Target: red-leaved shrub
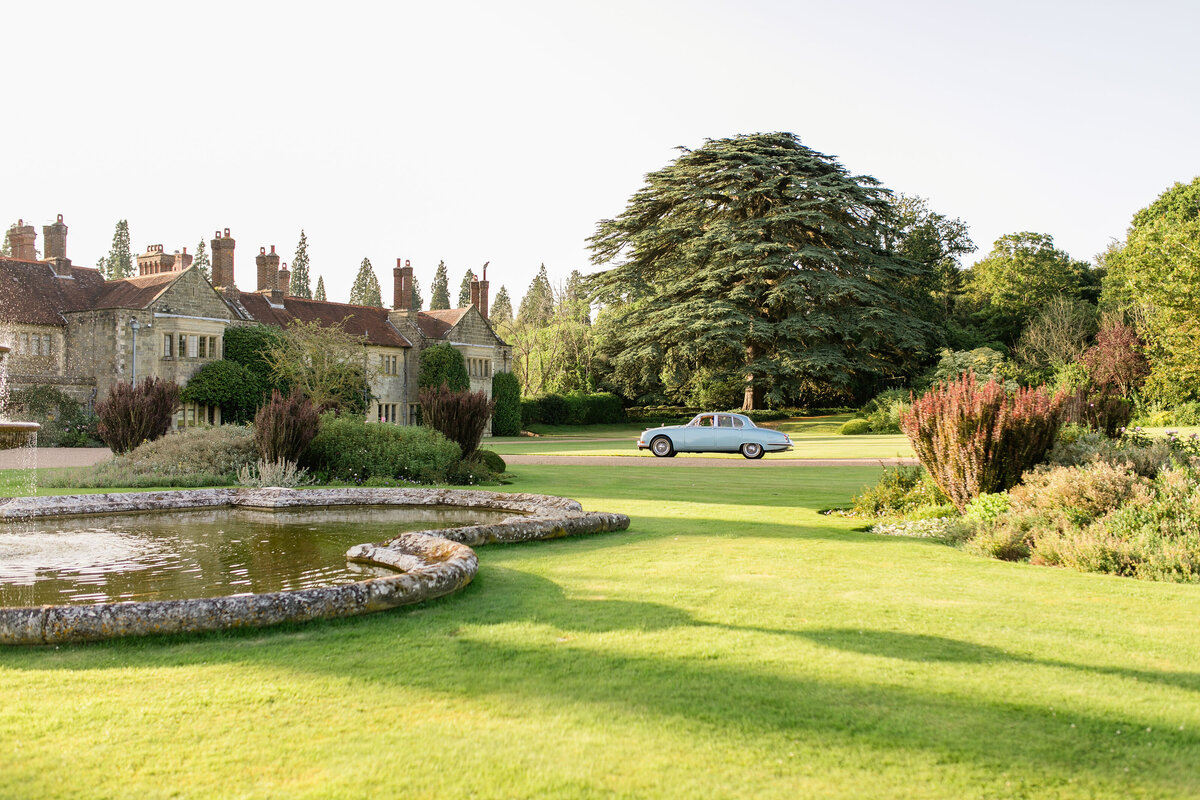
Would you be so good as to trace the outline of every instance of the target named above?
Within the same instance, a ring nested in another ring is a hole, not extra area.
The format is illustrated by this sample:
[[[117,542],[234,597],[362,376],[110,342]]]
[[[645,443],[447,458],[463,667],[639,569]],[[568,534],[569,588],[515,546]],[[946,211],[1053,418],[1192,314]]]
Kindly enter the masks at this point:
[[[458,444],[464,460],[470,458],[478,448],[484,430],[493,412],[495,404],[494,400],[487,397],[485,392],[453,391],[444,382],[440,388],[424,387],[419,390],[419,398],[424,424],[440,432],[448,439]]]
[[[254,437],[261,457],[267,462],[287,461],[296,462],[318,432],[319,415],[311,400],[295,386],[285,399],[277,389],[273,390],[271,400],[262,406],[256,414],[254,422]]]
[[[938,386],[914,401],[910,410],[901,416],[901,426],[923,465],[938,486],[961,512],[979,494],[1005,491],[1015,485],[1026,470],[1041,462],[1053,445],[1060,423],[1060,409],[1064,399],[1062,395],[1051,396],[1045,386],[1018,390],[1010,396],[994,378],[980,387],[974,374],[970,372],[955,380]]]
[[[1061,420],[1062,424],[1075,423],[1101,432],[1110,438],[1116,438],[1129,423],[1133,412],[1132,404],[1123,398],[1115,396],[1108,390],[1095,392],[1085,388],[1079,390],[1065,399],[1063,404]]]
[[[98,435],[115,453],[122,454],[128,452],[144,442],[158,439],[170,429],[172,417],[179,403],[180,387],[172,381],[146,377],[140,384],[134,385],[121,382],[113,386],[108,396],[96,404],[95,411],[98,418]]]

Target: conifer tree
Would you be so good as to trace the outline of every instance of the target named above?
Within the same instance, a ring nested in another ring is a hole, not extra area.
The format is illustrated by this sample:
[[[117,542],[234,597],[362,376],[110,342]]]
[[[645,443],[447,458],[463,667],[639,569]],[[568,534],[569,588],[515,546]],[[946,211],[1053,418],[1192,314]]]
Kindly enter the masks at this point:
[[[121,219],[116,225],[110,251],[105,261],[106,266],[105,279],[110,280],[118,280],[130,277],[133,273],[133,260],[131,255],[129,230],[127,220]]]
[[[590,306],[587,296],[582,273],[578,270],[573,270],[568,278],[563,299],[563,313],[572,320],[587,325],[591,325]]]
[[[501,285],[491,305],[489,317],[493,323],[504,325],[508,325],[512,323],[513,319],[513,314],[511,302],[505,286]]]
[[[197,247],[196,254],[193,260],[192,266],[198,269],[205,278],[207,280],[211,281],[211,262],[208,254],[205,240],[202,238],[199,242]]]
[[[522,324],[537,328],[544,327],[553,315],[553,292],[548,277],[546,267],[543,263],[521,302],[518,314],[518,319]]]
[[[431,300],[429,306],[430,310],[440,310],[449,309],[449,296],[447,268],[444,261],[440,261],[435,274],[431,289]]]
[[[417,311],[421,310],[423,303],[423,299],[421,295],[419,285],[415,275],[412,277],[411,284],[412,290],[411,295],[410,308]]]
[[[288,290],[290,295],[307,299],[312,299],[312,294],[309,268],[310,264],[307,249],[307,242],[305,232],[302,228],[291,266],[291,275]]]
[[[458,298],[457,308],[464,308],[470,305],[471,301],[471,283],[475,276],[472,270],[468,269],[465,274],[460,287]]]
[[[374,272],[369,258],[364,258],[350,291],[349,304],[356,305],[382,307],[382,301],[380,285],[377,277]]]
[[[765,401],[778,407],[815,397],[850,397],[862,383],[895,379],[926,345],[930,324],[919,319],[907,286],[930,269],[893,251],[886,243],[897,240],[890,193],[870,176],[853,175],[833,158],[805,147],[795,135],[781,131],[710,140],[696,150],[685,149],[670,165],[649,174],[618,217],[602,220],[590,242],[594,263],[612,268],[589,278],[590,288],[612,309],[613,367],[618,378],[659,377],[666,392],[677,394],[699,370],[710,369],[717,380],[738,381],[744,386],[744,409],[762,408]]]
[[[314,299],[318,301],[325,302],[327,298],[323,280],[323,276],[319,275],[317,285],[315,290]]]
[[[11,229],[6,229],[5,232],[2,245],[0,245],[0,257],[12,257],[12,252],[10,238],[9,238]]]

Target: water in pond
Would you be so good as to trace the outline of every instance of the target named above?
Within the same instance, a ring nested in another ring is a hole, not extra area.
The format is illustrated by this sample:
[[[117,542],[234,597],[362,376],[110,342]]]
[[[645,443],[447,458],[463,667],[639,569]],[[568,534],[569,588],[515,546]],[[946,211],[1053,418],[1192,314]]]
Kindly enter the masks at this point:
[[[295,509],[269,512],[232,509],[155,512],[23,522],[0,526],[0,606],[26,606],[176,599],[258,593],[342,584],[393,573],[383,568],[345,562],[344,552],[355,544],[383,541],[407,531],[497,522],[515,512],[451,507],[355,507]]]

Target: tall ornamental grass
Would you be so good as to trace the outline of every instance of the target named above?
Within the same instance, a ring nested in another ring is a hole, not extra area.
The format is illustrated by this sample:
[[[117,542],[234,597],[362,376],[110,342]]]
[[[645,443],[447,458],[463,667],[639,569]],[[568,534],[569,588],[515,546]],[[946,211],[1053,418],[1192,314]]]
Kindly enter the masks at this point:
[[[483,392],[453,391],[444,382],[440,388],[424,387],[418,392],[424,424],[443,434],[447,439],[458,444],[464,460],[469,458],[475,453],[496,404]]]
[[[961,512],[978,494],[1004,491],[1017,484],[1024,472],[1042,461],[1053,446],[1060,423],[1060,410],[1064,399],[1061,394],[1051,395],[1045,386],[1018,389],[1010,395],[994,378],[981,386],[971,371],[957,379],[941,384],[914,401],[910,410],[901,417],[901,426],[921,462],[937,485]]]
[[[260,408],[254,419],[254,438],[263,462],[272,463],[282,461],[297,462],[318,431],[320,420],[318,412],[309,398],[304,395],[298,387],[294,387],[287,397],[283,397],[278,390],[273,390],[271,400]]]

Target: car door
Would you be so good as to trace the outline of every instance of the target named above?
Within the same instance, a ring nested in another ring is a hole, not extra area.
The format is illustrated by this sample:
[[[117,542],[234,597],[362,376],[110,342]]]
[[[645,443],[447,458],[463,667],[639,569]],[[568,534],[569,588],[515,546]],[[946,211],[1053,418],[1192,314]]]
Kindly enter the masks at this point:
[[[715,414],[705,414],[698,418],[695,422],[684,429],[684,448],[676,448],[692,451],[710,451],[716,442]]]
[[[716,414],[716,426],[714,430],[712,450],[719,452],[737,452],[742,444],[742,431],[734,426],[735,421],[731,414]]]

